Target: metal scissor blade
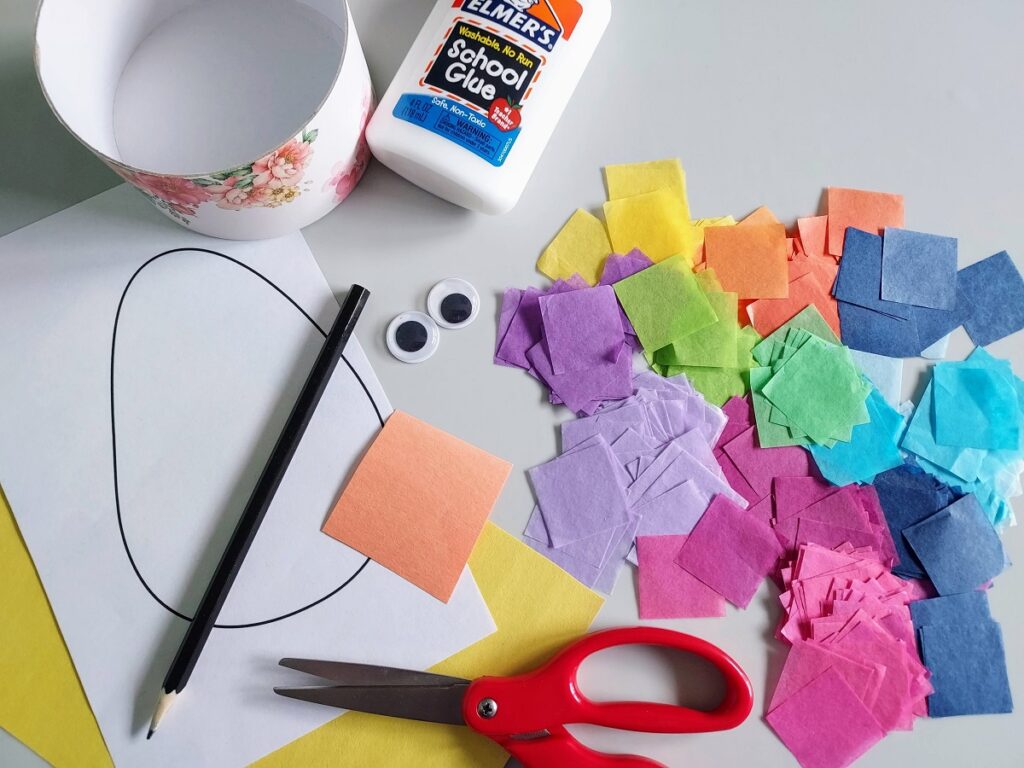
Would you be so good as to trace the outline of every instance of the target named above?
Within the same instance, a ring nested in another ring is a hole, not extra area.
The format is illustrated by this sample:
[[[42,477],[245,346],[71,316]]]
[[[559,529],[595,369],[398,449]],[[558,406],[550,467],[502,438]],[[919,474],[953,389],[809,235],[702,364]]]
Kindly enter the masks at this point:
[[[366,685],[288,688],[276,687],[275,692],[283,696],[355,711],[429,722],[461,725],[465,724],[462,714],[462,701],[469,684],[467,680],[443,685],[392,685],[388,686]]]
[[[418,671],[383,666],[333,661],[293,658],[284,658],[279,661],[279,665],[347,686],[420,686],[441,686],[468,683],[466,679]]]

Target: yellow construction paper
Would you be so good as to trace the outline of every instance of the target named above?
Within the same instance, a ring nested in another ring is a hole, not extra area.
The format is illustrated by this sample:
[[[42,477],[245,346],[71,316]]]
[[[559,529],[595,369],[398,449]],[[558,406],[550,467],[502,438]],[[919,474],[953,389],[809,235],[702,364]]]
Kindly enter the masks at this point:
[[[112,763],[12,514],[0,493],[0,552],[6,577],[0,580],[0,603],[5,609],[4,621],[0,625],[0,673],[6,690],[0,700],[0,725],[56,767],[107,768]],[[604,600],[536,552],[496,526],[488,522],[468,563],[499,630],[433,667],[432,671],[472,678],[485,674],[514,674],[534,668],[570,641],[587,631]],[[463,727],[429,724],[349,712],[254,763],[261,768],[310,768],[335,765],[440,768],[501,768],[508,756],[489,740]]]
[[[613,249],[618,253],[626,253],[636,247],[656,263],[678,254],[685,254],[692,265],[694,254],[701,240],[701,231],[691,225],[685,204],[670,189],[662,188],[655,191],[610,201],[604,204],[605,217]]]
[[[678,158],[628,164],[609,165],[604,168],[609,200],[616,200],[655,191],[664,188],[669,189],[681,202],[686,212],[684,217],[689,220],[689,208],[686,190],[685,172]]]
[[[483,675],[510,675],[532,670],[573,639],[587,631],[604,600],[535,551],[496,526],[488,522],[470,558],[469,566],[498,628],[495,633],[432,667],[430,671],[471,679]],[[509,756],[492,742],[464,727],[421,723],[353,712],[339,717],[253,764],[258,768],[284,768],[322,766],[371,766],[386,768],[501,768]]]
[[[583,209],[577,209],[537,260],[537,270],[553,280],[570,278],[574,273],[579,275],[591,285],[596,285],[600,279],[605,259],[612,251],[607,232],[603,223],[597,218]]]
[[[113,766],[112,762],[67,650],[39,579],[6,500],[0,491],[0,561],[3,565],[3,576],[0,580],[0,604],[3,608],[3,619],[0,623],[0,676],[4,689],[0,699],[0,726],[52,765],[88,768]]]

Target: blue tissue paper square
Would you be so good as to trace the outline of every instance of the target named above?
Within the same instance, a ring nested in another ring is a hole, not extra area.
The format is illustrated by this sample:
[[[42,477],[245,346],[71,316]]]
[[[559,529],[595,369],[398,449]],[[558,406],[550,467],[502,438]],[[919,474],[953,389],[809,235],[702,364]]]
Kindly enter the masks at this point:
[[[838,300],[838,307],[842,343],[850,348],[885,356],[901,358],[917,356],[923,347],[919,339],[915,319],[903,319],[866,308],[853,303]]]
[[[940,445],[966,447],[989,450],[1017,449],[1020,444],[1019,420],[1020,414],[1012,371],[1007,361],[993,360],[999,366],[989,366],[971,361],[936,364],[933,374],[934,396],[935,439]]]
[[[846,231],[843,252],[833,290],[835,299],[906,320],[911,317],[912,309],[909,305],[883,300],[882,295],[882,267],[883,245],[882,237],[850,227]]]
[[[957,498],[951,489],[917,467],[905,465],[882,473],[875,478],[874,485],[895,545],[900,562],[892,569],[895,574],[904,578],[926,579],[927,575],[902,535],[904,529],[921,522],[947,506]]]
[[[957,239],[949,237],[896,228],[886,228],[884,232],[881,285],[881,299],[937,309],[953,309],[956,302]]]
[[[990,620],[974,623],[949,623],[924,626],[919,631],[923,660],[930,671],[934,693],[928,696],[928,709],[930,717],[941,717],[961,715],[1009,713],[1014,710],[1009,686],[1002,633],[998,624]]]
[[[942,624],[972,624],[992,620],[986,591],[974,591],[965,593],[916,601],[909,604],[912,620],[916,629],[928,626]]]
[[[944,596],[975,590],[1001,573],[1007,562],[1000,538],[974,494],[968,494],[927,519],[904,530],[904,536],[939,594]]]
[[[1024,280],[1007,252],[1003,251],[960,270],[959,283],[965,299],[968,313],[963,324],[972,341],[979,346],[985,346],[1024,328]]]
[[[959,479],[960,484],[973,482],[978,480],[987,451],[969,447],[940,445],[937,441],[935,433],[934,382],[929,382],[924,391],[901,441],[901,447],[906,451],[924,459],[938,467],[946,473]]]
[[[917,330],[918,340],[922,347],[920,354],[925,357],[929,357],[924,351],[947,336],[954,330],[963,324],[967,310],[967,302],[962,292],[958,288],[954,305],[952,309],[940,309],[918,306],[911,306],[912,317]]]

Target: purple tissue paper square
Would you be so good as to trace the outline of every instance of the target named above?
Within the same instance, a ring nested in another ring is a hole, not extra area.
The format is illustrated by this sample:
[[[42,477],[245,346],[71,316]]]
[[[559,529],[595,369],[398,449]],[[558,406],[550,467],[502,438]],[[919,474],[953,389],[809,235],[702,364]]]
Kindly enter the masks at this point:
[[[544,335],[553,372],[558,375],[578,371],[585,371],[616,360],[625,340],[614,290],[608,285],[593,288],[547,295],[539,299]]]

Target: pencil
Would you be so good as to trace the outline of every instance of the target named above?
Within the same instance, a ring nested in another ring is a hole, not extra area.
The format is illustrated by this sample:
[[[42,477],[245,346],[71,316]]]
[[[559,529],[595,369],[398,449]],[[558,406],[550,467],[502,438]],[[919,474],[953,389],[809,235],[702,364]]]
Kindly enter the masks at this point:
[[[166,675],[146,739],[151,738],[178,695],[185,687],[228,594],[293,456],[341,357],[369,295],[369,290],[353,284],[321,349],[225,549]]]

